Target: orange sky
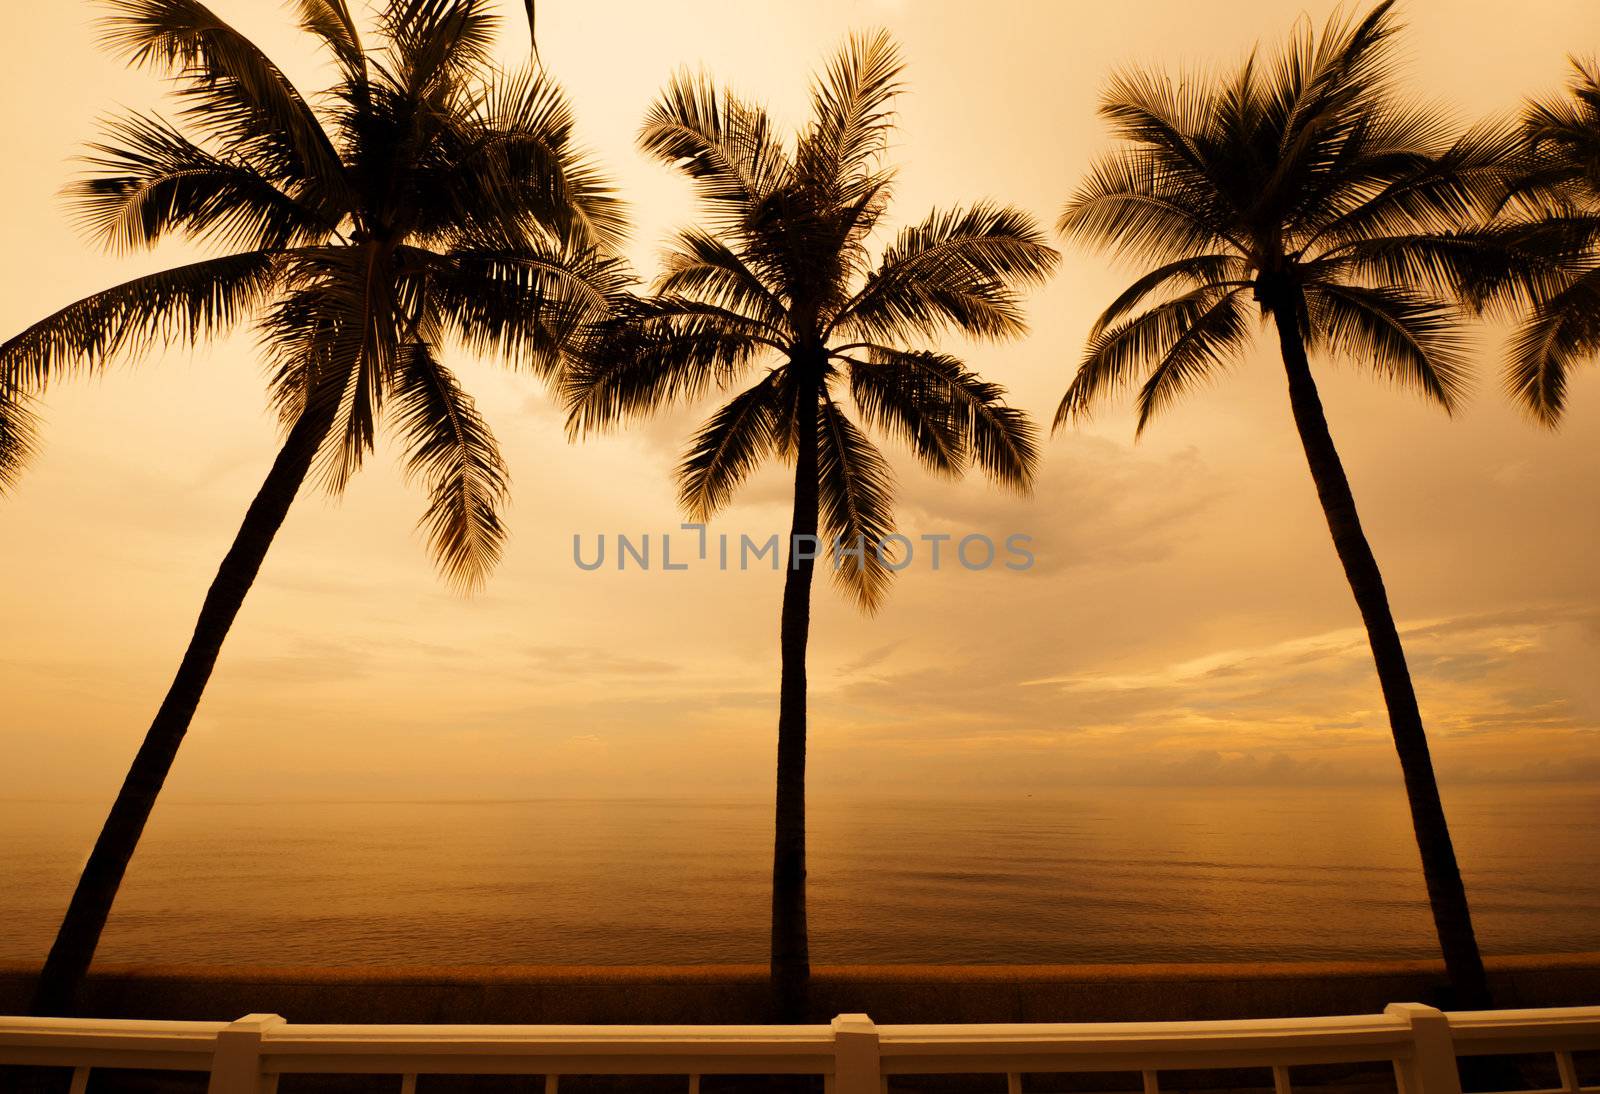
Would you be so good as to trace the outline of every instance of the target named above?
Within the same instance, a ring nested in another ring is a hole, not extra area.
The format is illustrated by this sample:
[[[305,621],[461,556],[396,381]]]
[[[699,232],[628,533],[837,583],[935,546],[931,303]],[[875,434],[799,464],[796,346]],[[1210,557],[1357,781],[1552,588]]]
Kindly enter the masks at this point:
[[[1120,409],[1049,442],[1035,499],[932,480],[901,457],[901,531],[1033,535],[1038,562],[1031,572],[907,569],[878,617],[862,618],[820,581],[811,655],[813,791],[941,795],[1105,783],[1398,781],[1375,677],[1292,429],[1279,366],[1265,351],[1161,420],[1137,446]],[[382,451],[338,503],[307,491],[283,530],[231,637],[168,786],[177,798],[767,794],[776,726],[778,574],[578,571],[571,537],[676,529],[670,467],[696,416],[681,413],[610,438],[569,446],[557,410],[533,381],[453,355],[501,440],[515,476],[509,550],[486,593],[463,600],[436,579],[414,525],[424,503]],[[1252,0],[1140,0],[1120,5],[840,0],[804,4],[541,2],[540,52],[574,99],[581,131],[635,204],[635,260],[647,274],[664,233],[694,214],[685,185],[632,148],[640,114],[674,67],[700,64],[793,122],[803,116],[808,75],[851,28],[887,25],[910,61],[897,144],[899,218],[986,195],[1025,206],[1049,222],[1104,137],[1094,100],[1114,65],[1231,63],[1256,37],[1274,43],[1302,10],[1320,24],[1332,5]],[[168,352],[50,392],[45,451],[0,513],[0,797],[110,798],[176,664],[204,590],[274,452],[275,435],[249,338]],[[1578,376],[1562,433],[1536,432],[1498,396],[1494,333],[1486,335],[1478,395],[1454,421],[1350,367],[1318,363],[1325,401],[1403,628],[1443,780],[1592,778],[1600,772],[1600,504],[1600,368]],[[99,256],[74,235],[56,195],[95,119],[117,105],[155,107],[160,85],[93,48],[93,4],[62,0],[9,11],[3,73],[0,330],[8,336],[50,309],[181,255]],[[1561,85],[1567,52],[1594,50],[1600,30],[1592,0],[1535,0],[1507,20],[1498,0],[1412,0],[1403,7],[1412,86],[1473,119]],[[969,348],[968,361],[1046,422],[1076,362],[1089,321],[1129,276],[1099,256],[1069,249],[1059,275],[1032,299],[1033,336],[1015,345]],[[214,7],[264,43],[305,87],[319,74],[276,0],[216,0]],[[713,531],[765,535],[786,528],[785,480],[776,472],[756,479]],[[513,21],[504,38],[508,61],[526,41]]]

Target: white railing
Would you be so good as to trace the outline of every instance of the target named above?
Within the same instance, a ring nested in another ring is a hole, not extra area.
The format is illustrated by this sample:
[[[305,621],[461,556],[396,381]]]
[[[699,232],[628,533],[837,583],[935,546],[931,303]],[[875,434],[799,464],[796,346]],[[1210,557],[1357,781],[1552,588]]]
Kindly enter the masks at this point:
[[[544,1094],[558,1094],[562,1075],[677,1075],[686,1077],[688,1094],[698,1094],[701,1075],[821,1075],[827,1094],[885,1094],[892,1075],[986,1073],[1007,1075],[1008,1094],[1023,1094],[1023,1074],[1114,1071],[1143,1073],[1145,1094],[1159,1094],[1162,1069],[1271,1068],[1276,1094],[1291,1094],[1291,1066],[1370,1062],[1392,1062],[1400,1094],[1461,1094],[1457,1056],[1550,1053],[1556,1059],[1561,1094],[1600,1094],[1600,1088],[1580,1086],[1573,1053],[1600,1049],[1600,1007],[1446,1014],[1421,1004],[1393,1004],[1379,1015],[1239,1021],[1083,1024],[876,1025],[866,1015],[841,1015],[828,1026],[578,1026],[298,1025],[274,1015],[251,1015],[231,1023],[21,1018],[0,1018],[0,1063],[72,1069],[71,1094],[83,1094],[96,1067],[209,1072],[209,1094],[273,1094],[280,1075],[311,1073],[390,1075],[401,1094],[414,1094],[418,1074],[508,1074],[544,1077]]]

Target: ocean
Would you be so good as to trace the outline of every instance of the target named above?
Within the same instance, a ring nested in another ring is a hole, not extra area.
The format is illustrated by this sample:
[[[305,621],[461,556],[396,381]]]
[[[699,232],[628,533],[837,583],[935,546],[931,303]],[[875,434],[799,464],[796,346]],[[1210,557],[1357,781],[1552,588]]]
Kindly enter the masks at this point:
[[[285,965],[764,963],[771,817],[762,800],[532,800],[481,802],[160,803],[133,863],[97,956],[103,961]],[[933,801],[816,799],[810,810],[810,925],[814,963],[1107,963],[1346,959],[1433,956],[1436,948],[1403,796],[1395,789],[1146,788]],[[1483,950],[1489,954],[1600,952],[1600,789],[1580,784],[1456,787],[1446,801]],[[0,812],[0,961],[42,960],[105,805],[4,802]]]

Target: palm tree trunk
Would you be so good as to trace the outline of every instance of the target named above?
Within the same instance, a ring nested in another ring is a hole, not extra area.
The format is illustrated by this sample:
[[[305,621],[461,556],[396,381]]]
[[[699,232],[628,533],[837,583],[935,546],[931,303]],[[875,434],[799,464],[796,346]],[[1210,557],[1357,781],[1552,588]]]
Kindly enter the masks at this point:
[[[207,593],[192,636],[173,681],[139,749],[84,868],[35,988],[33,1015],[70,1015],[126,870],[197,707],[223,643],[268,550],[308,472],[318,446],[329,426],[327,414],[306,414],[293,427],[253,502]]]
[[[1434,922],[1447,970],[1454,1009],[1487,1009],[1491,1004],[1489,989],[1470,914],[1470,910],[1439,793],[1426,736],[1405,655],[1376,560],[1360,524],[1352,492],[1331,435],[1307,357],[1299,320],[1305,311],[1303,297],[1295,290],[1281,290],[1277,300],[1263,298],[1275,318],[1296,425],[1340,561],[1363,619],[1389,715],[1392,734],[1400,762]]]
[[[802,544],[814,549],[818,523],[817,403],[800,396],[796,427],[797,450],[792,525],[781,617],[781,669],[772,896],[770,972],[777,1015],[780,1021],[797,1022],[805,1020],[810,969],[806,903],[806,832],[805,787],[807,715],[806,655],[810,623],[810,594],[814,572],[813,549],[800,550]]]

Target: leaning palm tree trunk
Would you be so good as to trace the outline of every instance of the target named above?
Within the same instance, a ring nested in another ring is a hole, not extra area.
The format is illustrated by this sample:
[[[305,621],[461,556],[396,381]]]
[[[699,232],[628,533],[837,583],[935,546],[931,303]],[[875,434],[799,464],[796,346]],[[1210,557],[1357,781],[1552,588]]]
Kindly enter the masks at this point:
[[[70,1015],[124,875],[198,705],[221,648],[271,544],[303,482],[331,421],[326,414],[304,413],[292,429],[248,511],[206,595],[194,632],[174,679],[140,747],[85,866],[37,984],[33,1006],[34,1015]]]
[[[1287,376],[1292,412],[1336,550],[1363,618],[1389,716],[1393,738],[1400,761],[1431,908],[1454,998],[1450,1001],[1457,1009],[1486,1009],[1491,1005],[1488,985],[1471,918],[1468,902],[1445,816],[1416,696],[1380,570],[1362,529],[1351,489],[1333,441],[1310,367],[1298,321],[1306,305],[1299,293],[1290,291],[1279,301],[1265,301],[1273,313]]]
[[[796,469],[791,537],[781,613],[781,672],[772,897],[770,972],[778,1017],[786,1021],[804,1021],[810,968],[806,902],[806,826],[805,793],[807,719],[806,655],[810,624],[810,595],[815,565],[813,551],[800,552],[800,544],[813,544],[818,526],[817,400],[801,396],[796,403]]]

